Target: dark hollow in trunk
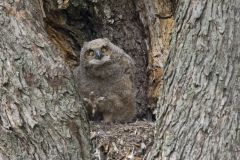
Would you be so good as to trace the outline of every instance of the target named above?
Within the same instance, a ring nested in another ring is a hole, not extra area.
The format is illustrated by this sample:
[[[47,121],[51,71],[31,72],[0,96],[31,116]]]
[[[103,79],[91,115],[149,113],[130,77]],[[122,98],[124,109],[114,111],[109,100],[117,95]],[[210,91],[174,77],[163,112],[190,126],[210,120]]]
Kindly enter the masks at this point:
[[[82,0],[77,3],[70,1],[68,7],[64,8],[64,5],[59,6],[51,1],[45,1],[44,6],[46,13],[46,21],[48,33],[52,39],[62,50],[64,59],[74,68],[78,63],[78,54],[84,41],[94,40],[93,39],[105,37],[121,48],[135,60],[136,66],[136,83],[137,91],[136,95],[137,99],[137,118],[146,118],[148,101],[147,95],[148,87],[147,67],[148,63],[148,58],[146,45],[147,41],[143,26],[139,18],[134,1],[122,0],[123,1],[106,0],[94,2],[86,1]],[[58,8],[62,6],[62,10]]]

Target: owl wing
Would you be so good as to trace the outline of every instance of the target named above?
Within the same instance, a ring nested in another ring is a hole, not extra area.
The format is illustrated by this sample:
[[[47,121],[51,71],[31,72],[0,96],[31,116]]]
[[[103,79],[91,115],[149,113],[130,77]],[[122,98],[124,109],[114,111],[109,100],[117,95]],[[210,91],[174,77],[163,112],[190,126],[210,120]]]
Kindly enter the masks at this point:
[[[123,72],[125,75],[129,75],[130,80],[133,81],[134,81],[135,69],[135,63],[131,57],[129,55],[125,54],[122,58],[121,67],[122,65]]]

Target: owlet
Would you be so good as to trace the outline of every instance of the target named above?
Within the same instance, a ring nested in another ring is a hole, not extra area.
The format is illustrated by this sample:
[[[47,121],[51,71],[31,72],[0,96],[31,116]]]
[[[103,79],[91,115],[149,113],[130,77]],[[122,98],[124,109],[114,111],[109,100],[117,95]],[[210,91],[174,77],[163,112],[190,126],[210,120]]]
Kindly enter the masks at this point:
[[[126,122],[131,121],[134,116],[135,116],[136,108],[134,80],[134,70],[135,64],[132,58],[128,55],[121,49],[109,41],[109,40],[105,38],[103,39],[98,39],[85,43],[82,48],[80,55],[80,65],[74,70],[74,74],[78,89],[80,95],[86,103],[87,110],[93,117],[96,112],[101,114],[105,122],[110,122],[115,121]]]

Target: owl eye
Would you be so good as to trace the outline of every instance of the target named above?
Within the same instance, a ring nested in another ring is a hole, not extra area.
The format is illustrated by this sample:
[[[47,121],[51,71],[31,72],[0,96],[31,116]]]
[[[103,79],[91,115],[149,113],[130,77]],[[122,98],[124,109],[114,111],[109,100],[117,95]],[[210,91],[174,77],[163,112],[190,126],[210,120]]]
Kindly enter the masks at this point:
[[[101,51],[104,53],[108,51],[106,50],[108,50],[106,46],[103,46],[101,49]]]
[[[89,57],[95,56],[94,55],[94,51],[93,50],[89,50],[87,54]]]
[[[87,59],[92,59],[94,56],[94,51],[90,49],[91,50],[87,50],[84,55],[84,58]]]

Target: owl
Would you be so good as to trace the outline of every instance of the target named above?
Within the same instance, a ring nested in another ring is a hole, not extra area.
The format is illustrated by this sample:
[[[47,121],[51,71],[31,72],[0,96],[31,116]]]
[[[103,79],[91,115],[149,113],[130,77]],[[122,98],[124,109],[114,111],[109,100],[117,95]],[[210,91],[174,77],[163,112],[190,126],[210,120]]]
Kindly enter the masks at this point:
[[[96,39],[89,42],[84,43],[80,55],[80,64],[74,71],[74,75],[78,88],[79,93],[86,105],[88,113],[93,116],[96,112],[100,114],[105,122],[129,122],[134,118],[136,110],[135,92],[134,79],[134,70],[135,64],[132,58],[128,55],[121,49],[109,41],[109,40],[105,38],[103,39]]]

